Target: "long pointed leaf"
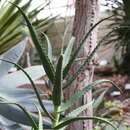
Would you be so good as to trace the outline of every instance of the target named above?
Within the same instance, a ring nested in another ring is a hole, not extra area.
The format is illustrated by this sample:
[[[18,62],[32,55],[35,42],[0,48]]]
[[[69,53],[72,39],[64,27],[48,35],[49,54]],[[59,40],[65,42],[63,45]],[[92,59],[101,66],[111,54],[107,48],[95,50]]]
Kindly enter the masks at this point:
[[[61,55],[58,61],[57,67],[56,70],[55,83],[54,81],[55,85],[54,83],[53,94],[53,102],[55,106],[60,106],[62,99],[62,84],[63,80],[62,82],[63,74],[63,55]]]
[[[74,43],[75,39],[73,36],[70,40],[68,45],[64,53],[64,59],[63,64],[63,68],[65,68],[69,61],[71,56]]]
[[[101,23],[111,18],[112,17],[114,16],[110,16],[110,17],[105,18],[96,23],[87,33],[84,37],[82,41],[80,42],[79,46],[74,53],[69,61],[68,65],[65,67],[64,72],[64,76],[63,77],[65,78],[71,67],[73,63],[76,58],[76,57],[81,49],[85,42],[85,41],[94,29]]]
[[[76,122],[74,121],[85,120],[97,120],[104,123],[108,124],[114,128],[116,130],[117,130],[119,129],[115,127],[117,126],[115,126],[110,122],[107,120],[103,118],[97,117],[77,117],[73,118],[69,118],[67,119],[66,117],[66,120],[55,127],[52,129],[56,130],[64,127],[70,124],[71,123]]]
[[[48,56],[51,62],[52,62],[52,48],[50,40],[48,36],[44,33],[42,33],[45,38],[47,42],[48,48]]]
[[[95,113],[102,102],[103,102],[104,96],[106,93],[108,89],[106,90],[100,94],[100,95],[95,101],[93,104],[93,109],[94,113]]]
[[[10,2],[12,4],[16,7],[17,7],[19,11],[20,11],[26,22],[30,33],[31,37],[36,48],[38,52],[43,66],[47,75],[53,84],[54,78],[54,72],[55,74],[54,68],[49,59],[47,55],[46,54],[46,53],[42,48],[38,39],[38,37],[35,31],[35,30],[32,25],[28,18],[22,10],[22,9],[15,4],[14,4]]]
[[[38,111],[39,119],[39,121],[38,130],[43,130],[43,126],[42,123],[43,123],[42,119],[42,115],[40,109],[35,105]]]
[[[98,44],[91,53],[85,60],[83,63],[78,69],[73,76],[69,79],[67,79],[67,82],[63,88],[66,88],[70,86],[71,84],[77,77],[81,72],[82,71],[83,71],[85,66],[89,64],[92,58],[97,50],[104,41],[113,31],[114,30],[111,31],[107,34],[100,40]]]
[[[121,91],[120,88],[117,87],[112,81],[103,79],[104,80],[98,80],[93,82],[86,86],[81,90],[80,90],[77,92],[71,97],[70,98],[70,99],[66,101],[66,102],[61,105],[61,110],[59,111],[64,111],[68,109],[68,108],[72,106],[72,104],[73,104],[82,96],[87,92],[89,91],[95,86],[99,84],[107,82],[111,84],[117,88],[117,89]]]

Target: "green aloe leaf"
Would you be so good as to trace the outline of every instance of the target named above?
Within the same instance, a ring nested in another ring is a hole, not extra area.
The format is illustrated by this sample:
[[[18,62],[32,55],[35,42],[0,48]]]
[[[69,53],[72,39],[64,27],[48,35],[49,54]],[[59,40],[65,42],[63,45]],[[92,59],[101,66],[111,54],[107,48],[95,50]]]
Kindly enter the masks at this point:
[[[43,123],[42,118],[42,116],[40,110],[38,110],[39,114],[39,125],[38,130],[43,130],[43,126],[42,121]]]
[[[62,103],[60,111],[64,111],[68,109],[68,108],[72,106],[72,104],[73,104],[81,97],[87,92],[91,90],[92,90],[93,87],[99,84],[107,82],[111,84],[117,88],[117,89],[121,91],[120,88],[117,87],[113,82],[109,80],[104,79],[102,80],[98,80],[93,82],[86,86],[81,89],[83,90],[80,90],[70,97],[71,98],[64,103]]]
[[[29,74],[19,65],[10,61],[6,60],[0,59],[2,61],[9,62],[7,63],[13,64],[19,69],[23,72],[30,82],[34,90],[37,97],[39,103],[41,107],[47,116],[52,120],[54,120],[54,119],[51,114],[47,111],[43,103],[42,102],[42,98],[41,100],[40,95],[35,85],[35,84]]]
[[[86,104],[77,108],[71,112],[66,115],[66,117],[77,117],[79,115],[89,107],[93,104],[93,100],[92,102]]]
[[[38,130],[43,130],[43,126],[42,115],[40,109],[35,105],[38,111],[39,119]]]
[[[110,16],[110,17],[105,18],[96,23],[86,34],[83,39],[80,43],[78,47],[73,54],[70,60],[69,61],[69,62],[65,68],[64,71],[63,75],[65,75],[63,77],[65,78],[69,71],[73,63],[76,58],[76,57],[81,49],[85,42],[85,41],[91,33],[98,25],[104,21],[105,21],[111,18],[112,17],[114,16]]]
[[[62,85],[63,79],[62,81],[63,77],[63,55],[61,55],[59,59],[57,64],[56,71],[55,79],[53,91],[53,102],[55,106],[60,106],[62,99]]]
[[[71,38],[67,47],[64,53],[63,67],[64,69],[68,63],[70,59],[73,47],[75,39],[76,38],[72,37]]]
[[[20,11],[26,22],[31,36],[33,42],[38,52],[43,66],[47,75],[51,81],[53,83],[55,75],[53,74],[55,73],[54,68],[52,63],[51,65],[51,62],[48,57],[45,50],[43,50],[41,46],[37,35],[34,28],[33,27],[30,21],[26,15],[20,7],[19,8],[16,4],[10,3],[13,5]]]
[[[72,24],[70,24],[66,26],[62,40],[62,46],[64,46],[66,42],[66,38],[68,33],[69,33],[69,29],[71,28],[70,25]]]
[[[103,102],[104,98],[105,95],[108,90],[109,89],[106,90],[100,94],[100,96],[96,99],[95,100],[93,104],[93,112],[95,113],[99,107],[102,102]]]
[[[106,119],[98,117],[77,117],[73,118],[67,118],[63,121],[65,122],[59,123],[60,124],[53,128],[55,130],[62,128],[70,124],[71,123],[76,122],[74,121],[85,120],[97,120],[104,123],[108,124],[114,128],[116,130],[117,130],[119,129]]]
[[[93,94],[91,95],[96,96],[98,94],[99,94],[106,90],[106,88],[99,88],[101,89],[94,90]]]
[[[74,75],[69,79],[67,79],[67,83],[65,84],[63,88],[66,88],[70,86],[72,82],[76,79],[81,72],[82,71],[85,69],[84,67],[89,64],[92,58],[97,50],[104,41],[113,31],[114,30],[111,31],[107,34],[100,40],[98,44],[91,53],[84,61],[83,63],[78,69],[75,73],[76,74],[72,74]]]
[[[48,56],[52,64],[52,57],[53,59],[52,54],[52,48],[50,40],[48,36],[44,33],[42,33],[45,38],[47,42],[48,48]]]

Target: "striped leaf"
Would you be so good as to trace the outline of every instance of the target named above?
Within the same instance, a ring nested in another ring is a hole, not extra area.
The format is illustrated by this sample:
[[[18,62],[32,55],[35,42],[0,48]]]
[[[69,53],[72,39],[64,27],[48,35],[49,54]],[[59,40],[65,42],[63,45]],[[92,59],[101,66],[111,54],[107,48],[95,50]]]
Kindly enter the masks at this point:
[[[63,79],[62,81],[63,75],[63,55],[61,55],[59,59],[57,64],[56,71],[55,80],[53,90],[53,102],[55,106],[60,106],[62,99],[62,87]]]
[[[93,113],[95,113],[99,107],[102,102],[103,104],[104,97],[106,93],[108,90],[109,89],[106,90],[100,94],[100,96],[94,101],[93,106]]]
[[[53,84],[54,79],[54,75],[55,71],[54,73],[54,68],[52,64],[51,63],[51,62],[48,57],[45,50],[43,50],[38,39],[38,37],[35,30],[32,25],[30,21],[23,11],[22,10],[21,8],[16,5],[12,3],[15,7],[17,7],[19,11],[20,11],[26,22],[31,36],[33,42],[37,50],[37,52],[38,52],[43,66],[47,75]]]
[[[60,124],[53,128],[55,130],[62,128],[70,124],[71,123],[76,122],[74,121],[85,120],[97,120],[104,123],[108,124],[114,128],[114,130],[118,130],[118,128],[112,124],[112,123],[107,120],[103,118],[97,117],[77,117],[73,118],[66,118],[64,122],[60,123],[58,123]]]
[[[116,87],[117,89],[121,91],[120,88],[117,87],[112,81],[103,79],[104,80],[98,80],[93,82],[86,86],[81,90],[80,90],[70,97],[70,99],[66,101],[66,102],[61,105],[61,107],[60,111],[64,111],[68,109],[68,108],[72,106],[72,104],[73,104],[77,101],[79,101],[77,100],[81,97],[87,92],[91,90],[92,90],[93,87],[99,84],[104,83],[109,83]]]
[[[71,112],[66,115],[66,117],[77,117],[79,115],[89,107],[92,105],[93,101],[91,102],[86,104],[75,109]]]
[[[71,67],[74,61],[79,53],[79,52],[83,46],[85,42],[85,41],[94,29],[101,23],[111,18],[112,16],[105,18],[96,23],[86,34],[83,39],[80,43],[78,47],[73,54],[70,60],[69,61],[69,62],[65,68],[64,71],[63,75],[65,75],[63,77],[65,78]]]
[[[67,46],[67,47],[64,53],[64,57],[63,64],[63,68],[65,68],[69,61],[71,57],[73,47],[75,39],[76,38],[72,37],[71,38],[68,45]]]
[[[97,46],[96,46],[88,57],[84,60],[82,64],[77,70],[75,73],[76,74],[72,74],[74,75],[68,79],[67,78],[67,83],[65,84],[63,88],[66,88],[70,86],[72,82],[76,79],[81,72],[82,71],[86,68],[84,67],[89,64],[92,58],[97,50],[104,41],[113,31],[111,31],[103,37],[99,42]]]
[[[52,48],[50,40],[48,36],[44,33],[42,33],[45,38],[47,42],[48,48],[48,56],[52,64],[52,57],[53,59],[52,54]]]

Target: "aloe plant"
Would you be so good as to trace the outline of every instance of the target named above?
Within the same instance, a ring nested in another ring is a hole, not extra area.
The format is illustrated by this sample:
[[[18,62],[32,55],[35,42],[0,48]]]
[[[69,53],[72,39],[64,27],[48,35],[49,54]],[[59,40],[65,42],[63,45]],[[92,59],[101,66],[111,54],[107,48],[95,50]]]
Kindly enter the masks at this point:
[[[19,104],[14,102],[10,102],[4,99],[1,100],[1,104],[7,104],[5,105],[13,104],[17,105],[22,111],[23,112],[30,123],[33,130],[41,130],[46,128],[42,121],[42,116],[43,112],[45,116],[43,119],[48,116],[50,122],[50,126],[49,124],[50,129],[59,130],[63,130],[71,123],[75,121],[82,120],[98,120],[98,121],[106,123],[110,125],[116,130],[118,129],[110,122],[106,119],[98,117],[94,117],[80,116],[81,114],[91,103],[86,104],[82,106],[80,106],[71,112],[66,115],[64,114],[66,110],[67,110],[81,97],[87,92],[93,88],[96,85],[106,82],[110,83],[118,89],[119,89],[112,81],[108,80],[101,80],[95,81],[90,84],[85,86],[80,90],[78,91],[73,95],[68,100],[64,101],[64,97],[63,92],[67,90],[65,88],[69,87],[71,83],[75,80],[80,73],[82,71],[86,68],[83,67],[88,64],[98,48],[104,39],[100,42],[89,56],[85,59],[81,65],[81,66],[73,76],[69,78],[67,76],[71,68],[72,64],[74,64],[76,57],[78,54],[81,48],[84,44],[85,39],[88,37],[96,26],[105,20],[109,19],[110,17],[102,20],[95,24],[85,36],[78,49],[73,53],[73,48],[74,38],[71,39],[68,46],[65,51],[61,51],[57,64],[54,66],[50,57],[51,56],[46,53],[45,48],[44,49],[42,48],[40,43],[36,32],[31,22],[30,21],[28,16],[24,13],[23,9],[18,6],[14,3],[10,3],[15,7],[17,7],[17,8],[25,20],[27,25],[33,42],[39,54],[39,56],[41,60],[42,65],[48,77],[50,83],[53,88],[52,91],[52,100],[53,108],[54,108],[50,113],[43,103],[39,92],[36,87],[34,82],[28,73],[19,65],[7,59],[4,59],[1,61],[6,62],[14,65],[18,68],[23,72],[30,82],[35,92],[38,101],[40,106],[40,110],[38,107],[39,119],[35,117],[29,112]],[[46,39],[48,39],[47,35],[44,35]]]
[[[18,43],[27,36],[28,36],[28,31],[26,28],[26,26],[23,19],[20,15],[20,12],[12,5],[10,5],[8,1],[4,0],[2,0],[2,4],[0,6],[0,54],[4,53],[5,52],[12,47]],[[27,0],[23,5],[23,0],[14,0],[10,1],[12,2],[20,6],[20,4],[23,11],[27,12],[27,16],[29,17],[37,31],[41,31],[42,30],[46,31],[51,24],[53,23],[54,19],[55,18],[36,18],[41,11],[44,10],[45,6],[49,5],[48,4],[48,2],[44,2],[47,3],[42,5],[38,7],[37,7],[30,11],[30,7],[31,7],[32,0]]]

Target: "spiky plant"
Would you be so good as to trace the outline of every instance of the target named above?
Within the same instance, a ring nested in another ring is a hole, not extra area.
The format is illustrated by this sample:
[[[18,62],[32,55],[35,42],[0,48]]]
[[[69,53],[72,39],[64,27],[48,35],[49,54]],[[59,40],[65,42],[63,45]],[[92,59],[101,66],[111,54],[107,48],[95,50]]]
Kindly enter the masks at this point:
[[[95,85],[100,84],[104,82],[106,82],[110,83],[116,87],[116,86],[112,81],[106,80],[99,80],[92,83],[83,87],[82,89],[78,91],[67,100],[65,102],[64,99],[63,91],[65,91],[67,87],[70,87],[70,85],[85,68],[86,65],[88,65],[95,52],[100,45],[104,40],[103,38],[93,51],[83,62],[75,74],[71,77],[67,77],[69,72],[72,65],[75,61],[77,55],[84,44],[84,42],[86,39],[96,26],[105,20],[109,19],[107,18],[106,18],[102,20],[95,24],[85,36],[81,42],[80,45],[77,50],[76,50],[72,53],[74,41],[74,37],[72,37],[65,51],[63,51],[62,50],[55,68],[52,62],[52,55],[48,55],[45,50],[41,46],[35,30],[32,25],[32,24],[27,16],[23,11],[21,8],[20,8],[15,4],[12,5],[16,6],[24,18],[28,27],[32,40],[39,54],[40,59],[44,69],[48,77],[52,87],[53,87],[52,92],[52,100],[53,108],[54,108],[50,113],[44,105],[40,96],[39,92],[29,74],[20,66],[8,60],[4,60],[2,61],[7,62],[13,64],[19,68],[26,76],[29,80],[34,90],[39,103],[41,107],[41,109],[38,108],[39,116],[39,121],[22,106],[20,104],[14,103],[10,103],[16,105],[25,113],[25,114],[30,122],[31,125],[33,130],[42,130],[46,128],[41,126],[46,124],[42,121],[42,114],[49,118],[49,129],[58,130],[63,130],[67,127],[66,126],[75,121],[80,120],[98,120],[102,122],[108,123],[110,125],[116,130],[118,129],[110,122],[106,119],[105,119],[98,117],[94,117],[80,116],[81,113],[91,104],[93,104],[91,102],[82,106],[80,106],[66,115],[65,116],[65,111],[71,107],[76,101],[88,91],[92,89]],[[2,104],[7,104],[10,102],[8,102],[3,99],[1,101]],[[109,32],[106,37],[111,34]],[[44,38],[47,38],[46,34]]]
[[[20,42],[21,40],[27,36],[28,36],[28,30],[26,29],[26,25],[24,20],[23,17],[20,16],[20,12],[12,5],[10,5],[8,1],[4,0],[2,0],[2,1],[0,4],[0,54],[1,54],[9,49],[13,46]],[[25,11],[27,15],[30,19],[31,20],[33,25],[36,29],[38,31],[43,30],[45,31],[52,23],[54,19],[44,18],[37,18],[38,14],[48,5],[48,2],[44,2],[46,3],[35,8],[30,11],[31,4],[33,0],[27,0],[23,5],[23,0],[14,0],[10,2],[12,2],[22,7],[20,8]]]
[[[118,70],[118,72],[123,73],[130,74],[130,68],[129,70],[130,62],[130,29],[130,1],[128,0],[106,0],[106,6],[108,6],[112,9],[107,10],[112,14],[114,14],[114,16],[110,21],[110,25],[109,23],[108,28],[113,30],[113,33],[109,36],[105,42],[105,46],[107,44],[113,44],[115,48],[116,52],[115,50],[114,56],[115,64]]]

